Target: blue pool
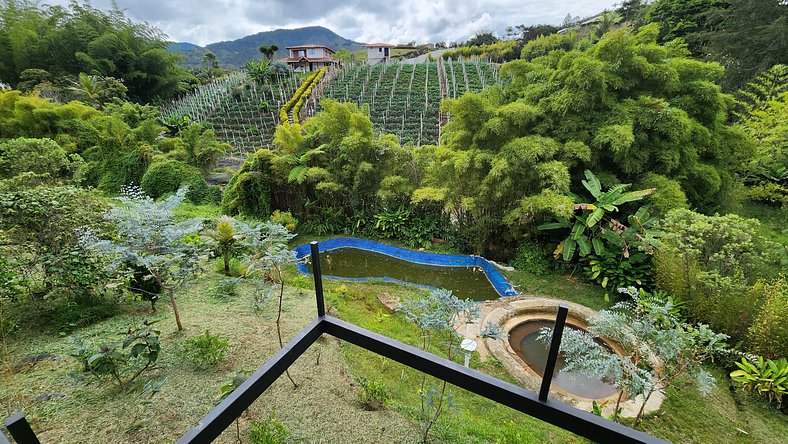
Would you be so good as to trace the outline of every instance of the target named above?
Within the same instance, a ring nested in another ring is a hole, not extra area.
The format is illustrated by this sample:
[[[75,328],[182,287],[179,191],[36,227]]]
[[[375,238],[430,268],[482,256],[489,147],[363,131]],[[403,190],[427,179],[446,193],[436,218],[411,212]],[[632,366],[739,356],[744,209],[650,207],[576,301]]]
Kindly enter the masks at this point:
[[[325,278],[360,281],[374,280],[395,282],[427,288],[443,288],[451,290],[457,297],[477,300],[486,300],[515,295],[519,293],[492,263],[479,256],[440,254],[411,250],[365,239],[351,238],[336,238],[320,242],[319,247],[322,274]],[[303,258],[310,255],[310,244],[303,244],[296,248],[297,258]],[[311,265],[299,264],[298,268],[301,273],[311,274]]]

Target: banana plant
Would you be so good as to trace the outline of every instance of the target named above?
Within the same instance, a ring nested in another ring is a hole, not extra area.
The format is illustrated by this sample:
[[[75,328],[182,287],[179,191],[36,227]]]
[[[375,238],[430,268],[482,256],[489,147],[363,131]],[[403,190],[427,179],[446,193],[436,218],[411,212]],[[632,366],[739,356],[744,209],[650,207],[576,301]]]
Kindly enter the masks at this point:
[[[633,215],[628,217],[629,228],[609,215],[619,211],[618,205],[640,200],[652,193],[654,189],[626,191],[632,184],[618,184],[603,192],[600,181],[590,170],[585,170],[586,180],[582,181],[583,186],[590,192],[594,199],[593,203],[579,202],[574,205],[575,210],[581,210],[582,214],[576,214],[573,219],[560,217],[558,221],[541,224],[538,230],[569,229],[570,233],[556,248],[553,255],[557,258],[562,256],[564,261],[571,261],[579,250],[581,257],[593,253],[601,257],[611,248],[618,248],[626,259],[629,255],[629,249],[634,245],[640,246],[658,237],[659,233],[651,229],[657,220],[648,213],[647,208],[642,207]],[[579,197],[575,196],[578,202]]]

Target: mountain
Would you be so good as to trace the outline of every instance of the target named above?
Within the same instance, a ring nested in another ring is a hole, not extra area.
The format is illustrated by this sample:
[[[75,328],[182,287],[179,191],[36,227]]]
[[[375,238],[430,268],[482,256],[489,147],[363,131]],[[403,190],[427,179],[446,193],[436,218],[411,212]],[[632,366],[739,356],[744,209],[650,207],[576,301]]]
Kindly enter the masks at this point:
[[[200,48],[200,46],[192,43],[186,42],[175,42],[167,46],[167,50],[173,52],[193,50],[193,49]]]
[[[277,45],[279,49],[274,58],[287,57],[286,47],[307,44],[318,44],[327,46],[336,51],[341,49],[356,50],[361,48],[363,43],[353,41],[345,38],[324,27],[318,26],[312,26],[295,29],[278,29],[251,35],[235,40],[209,44],[204,48],[185,42],[172,44],[168,49],[182,54],[184,58],[181,64],[188,67],[193,67],[199,64],[203,54],[207,51],[213,52],[224,67],[240,67],[249,59],[262,57],[258,49],[262,45]]]

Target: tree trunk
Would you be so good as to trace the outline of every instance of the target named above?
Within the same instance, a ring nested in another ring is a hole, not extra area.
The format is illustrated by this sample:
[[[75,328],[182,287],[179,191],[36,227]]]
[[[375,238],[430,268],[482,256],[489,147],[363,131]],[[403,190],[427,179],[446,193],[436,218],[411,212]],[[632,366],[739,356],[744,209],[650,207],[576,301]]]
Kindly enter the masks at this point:
[[[277,331],[280,347],[281,350],[283,347],[283,342],[281,330],[281,323],[282,305],[284,293],[284,283],[280,269],[277,266],[276,269],[278,274],[279,282],[279,291],[278,310],[276,322]],[[297,384],[289,373],[289,369],[286,369],[285,372],[288,378],[293,385],[293,389],[298,388]]]
[[[637,428],[639,425],[642,419],[642,415],[646,404],[650,398],[650,396],[654,393],[655,389],[651,389],[648,393],[643,402],[633,423],[633,428]]]
[[[226,276],[230,276],[229,251],[225,250],[223,253],[224,269],[224,273]]]
[[[167,289],[172,307],[174,312],[176,321],[177,327],[179,331],[183,331],[183,327],[180,318],[175,296],[174,295],[174,290],[172,287],[168,287]]]

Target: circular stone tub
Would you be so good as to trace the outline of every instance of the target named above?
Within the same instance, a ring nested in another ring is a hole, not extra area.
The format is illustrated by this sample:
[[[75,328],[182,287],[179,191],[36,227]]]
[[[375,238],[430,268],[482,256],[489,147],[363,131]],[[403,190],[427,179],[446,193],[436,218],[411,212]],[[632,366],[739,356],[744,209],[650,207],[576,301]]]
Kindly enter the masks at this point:
[[[503,299],[486,303],[481,318],[476,325],[480,327],[490,322],[501,326],[511,338],[502,340],[478,339],[483,347],[482,356],[491,355],[500,361],[508,371],[527,389],[538,392],[541,384],[544,361],[539,362],[531,353],[541,351],[546,356],[546,346],[540,342],[536,344],[532,341],[527,357],[518,346],[526,336],[533,339],[542,327],[553,328],[557,314],[558,305],[562,303],[570,307],[567,319],[567,327],[585,330],[588,326],[587,320],[597,312],[587,307],[561,300],[523,296]],[[608,401],[603,413],[607,415],[612,414],[619,392],[614,386],[598,379],[584,376],[559,373],[557,365],[556,374],[551,385],[550,396],[574,407],[592,412],[593,401],[600,405]],[[635,417],[642,403],[642,395],[632,400],[625,393],[620,406],[624,417]],[[656,391],[651,397],[645,408],[644,413],[650,413],[658,410],[663,400],[662,394]],[[601,338],[600,342],[613,352],[623,355],[625,352],[619,344]]]

